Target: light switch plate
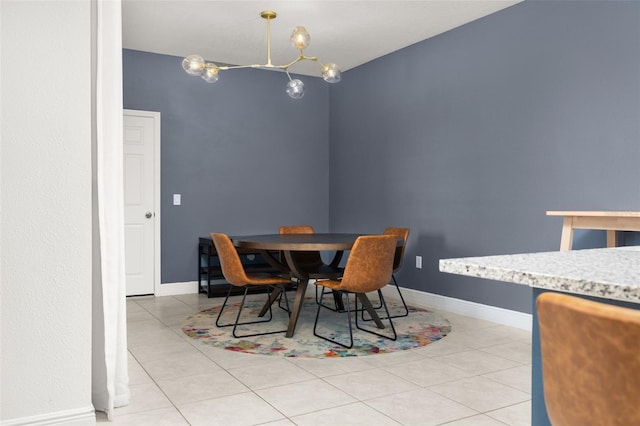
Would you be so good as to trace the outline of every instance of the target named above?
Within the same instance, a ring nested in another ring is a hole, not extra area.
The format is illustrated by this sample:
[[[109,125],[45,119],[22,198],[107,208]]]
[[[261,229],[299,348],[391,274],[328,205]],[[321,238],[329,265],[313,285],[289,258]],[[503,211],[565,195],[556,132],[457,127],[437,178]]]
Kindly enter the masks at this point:
[[[418,269],[422,269],[422,256],[416,256],[416,268]]]
[[[173,205],[181,205],[181,194],[173,194]]]

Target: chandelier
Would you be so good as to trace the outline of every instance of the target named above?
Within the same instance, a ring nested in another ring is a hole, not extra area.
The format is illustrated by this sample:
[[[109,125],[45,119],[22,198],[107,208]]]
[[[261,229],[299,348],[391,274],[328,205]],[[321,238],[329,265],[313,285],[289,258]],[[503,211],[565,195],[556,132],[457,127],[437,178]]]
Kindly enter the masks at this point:
[[[234,69],[247,68],[270,69],[277,69],[285,71],[289,80],[286,86],[286,92],[292,99],[301,99],[304,95],[304,85],[302,81],[298,79],[293,79],[289,73],[289,68],[295,64],[304,60],[309,60],[318,63],[322,70],[322,76],[325,81],[329,83],[336,83],[340,81],[341,77],[341,71],[335,63],[329,63],[325,64],[321,63],[317,57],[304,55],[304,49],[310,45],[310,35],[304,27],[300,26],[296,26],[293,30],[290,39],[293,46],[299,50],[299,56],[288,64],[280,65],[274,65],[271,61],[271,44],[270,21],[276,18],[277,14],[273,11],[262,11],[260,16],[267,21],[267,64],[260,64],[229,66],[219,66],[211,62],[207,61],[201,56],[196,54],[187,56],[182,63],[183,69],[189,74],[195,76],[199,76],[208,83],[213,83],[219,80],[219,72]]]

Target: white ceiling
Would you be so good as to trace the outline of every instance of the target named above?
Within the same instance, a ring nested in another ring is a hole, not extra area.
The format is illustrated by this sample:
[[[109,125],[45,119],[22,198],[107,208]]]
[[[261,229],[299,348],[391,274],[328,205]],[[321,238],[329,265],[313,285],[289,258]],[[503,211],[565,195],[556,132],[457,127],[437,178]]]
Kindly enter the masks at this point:
[[[373,1],[300,0],[288,1],[145,0],[122,0],[123,44],[124,48],[184,57],[197,52],[208,60],[221,64],[253,64],[266,62],[266,21],[259,16],[262,10],[274,10],[279,15],[271,23],[272,64],[285,64],[290,62],[299,54],[289,41],[291,31],[295,25],[303,25],[311,35],[311,43],[304,54],[318,57],[322,63],[335,62],[343,72],[374,59],[518,3],[523,0],[438,0],[404,1],[399,0]],[[317,76],[320,68],[309,60],[291,67],[290,72]]]

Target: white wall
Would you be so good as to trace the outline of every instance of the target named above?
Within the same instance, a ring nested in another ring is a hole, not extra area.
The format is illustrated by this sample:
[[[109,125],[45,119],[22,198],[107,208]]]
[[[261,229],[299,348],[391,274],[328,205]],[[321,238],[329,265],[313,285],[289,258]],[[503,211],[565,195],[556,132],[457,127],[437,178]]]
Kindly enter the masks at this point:
[[[1,127],[0,186],[1,205],[0,251],[2,255],[0,303],[0,385],[0,421],[4,425],[43,421],[48,424],[95,424],[91,399],[91,229],[91,6],[89,1],[57,1],[25,2],[1,0],[0,5],[0,116]]]

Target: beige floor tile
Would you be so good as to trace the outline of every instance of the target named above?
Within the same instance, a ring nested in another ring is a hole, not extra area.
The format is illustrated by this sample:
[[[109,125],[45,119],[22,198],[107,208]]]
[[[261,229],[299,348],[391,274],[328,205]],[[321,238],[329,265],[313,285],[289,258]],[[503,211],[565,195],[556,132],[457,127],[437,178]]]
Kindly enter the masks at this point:
[[[190,376],[171,379],[157,379],[157,384],[161,389],[174,404],[182,404],[247,392],[249,389],[224,370],[220,370],[211,373],[191,375]]]
[[[284,416],[252,392],[245,393],[208,400],[188,404],[178,405],[178,408],[192,426],[247,426],[265,423],[272,421],[284,419]]]
[[[472,349],[471,347],[449,340],[447,336],[440,340],[432,343],[424,347],[414,350],[424,357],[433,357],[467,351]]]
[[[114,414],[116,416],[120,416],[125,414],[138,413],[163,408],[172,407],[172,404],[154,382],[150,384],[132,385],[130,386],[131,398],[129,405],[121,407],[115,409]]]
[[[416,389],[418,386],[410,382],[381,369],[373,371],[368,370],[344,374],[325,378],[324,380],[359,400],[366,400]]]
[[[271,405],[288,417],[294,416],[335,407],[355,402],[356,400],[342,391],[319,379],[263,389],[256,391],[258,395]]]
[[[320,359],[304,358],[291,358],[289,361],[302,368],[318,377],[326,377],[340,374],[372,369],[376,367],[367,362],[367,357],[347,357],[343,358],[324,358]]]
[[[189,426],[189,424],[186,420],[174,406],[170,408],[167,408],[132,414],[116,415],[114,419],[110,424],[118,426]]]
[[[429,389],[439,394],[473,409],[483,413],[526,401],[530,399],[530,395],[510,387],[483,377],[471,377],[456,381],[429,387]]]
[[[185,377],[199,374],[215,372],[222,370],[219,366],[201,353],[193,353],[189,352],[184,354],[176,353],[168,355],[161,359],[143,362],[141,364],[151,377],[157,380]]]
[[[280,419],[282,420],[278,420],[271,422],[264,423],[260,423],[260,426],[295,426],[295,423],[288,419]]]
[[[260,389],[304,381],[315,379],[315,376],[301,368],[289,362],[285,359],[277,357],[278,359],[265,364],[227,370],[241,382],[251,389]]]
[[[427,389],[419,389],[411,391],[365,401],[367,405],[384,414],[398,422],[404,425],[428,426],[437,425],[478,414],[477,412],[472,409],[435,393]]]
[[[359,402],[338,407],[328,409],[293,417],[292,420],[299,426],[334,426],[338,425],[343,426],[397,426],[401,424],[363,403]]]
[[[128,307],[127,312],[127,322],[130,323],[141,321],[152,321],[156,319],[152,314],[140,307],[139,310],[135,310],[131,311]]]
[[[167,343],[171,342],[178,343],[184,340],[177,334],[163,325],[162,328],[152,329],[137,329],[133,328],[128,330],[127,339],[127,344],[130,349],[133,347],[141,345],[147,345],[151,343]]]
[[[531,425],[531,401],[528,401],[486,413],[489,416],[511,426],[527,426]]]
[[[508,343],[482,348],[481,350],[524,364],[531,364],[532,360],[532,346],[530,343],[521,341],[516,341]]]
[[[425,357],[421,351],[411,350],[406,350],[408,351],[403,351],[391,353],[374,355],[366,358],[366,361],[370,364],[375,367],[384,367],[401,364],[417,360],[424,359]]]
[[[526,366],[517,367],[485,374],[482,376],[495,381],[515,388],[519,390],[531,394],[531,365],[524,365]]]
[[[271,363],[278,363],[282,361],[282,357],[273,356],[250,354],[232,351],[208,345],[202,342],[191,339],[191,342],[195,348],[217,364],[223,368],[228,370],[246,367],[255,367]]]
[[[451,324],[453,329],[460,330],[477,330],[490,328],[498,326],[499,324],[489,321],[479,319],[468,316],[453,313],[442,311],[435,311],[437,312],[448,320]]]
[[[499,329],[496,327],[492,327],[478,330],[463,330],[454,328],[450,334],[446,338],[452,343],[456,343],[476,349],[484,348],[512,342],[514,339],[500,332],[494,332]]]
[[[128,361],[129,385],[153,384],[153,380],[151,378],[138,362],[134,358],[130,356]]]
[[[139,362],[144,362],[157,360],[166,358],[166,357],[178,354],[196,354],[200,352],[187,341],[181,340],[173,340],[169,341],[163,341],[150,344],[143,344],[131,346],[130,351]]]
[[[483,414],[480,414],[473,416],[451,422],[446,424],[446,426],[505,426],[505,424]]]
[[[474,375],[473,374],[430,358],[420,360],[385,368],[385,370],[397,376],[423,387],[453,381]]]
[[[457,368],[472,374],[479,375],[510,368],[521,366],[522,364],[479,350],[470,350],[472,351],[462,352],[431,358],[443,363]]]

